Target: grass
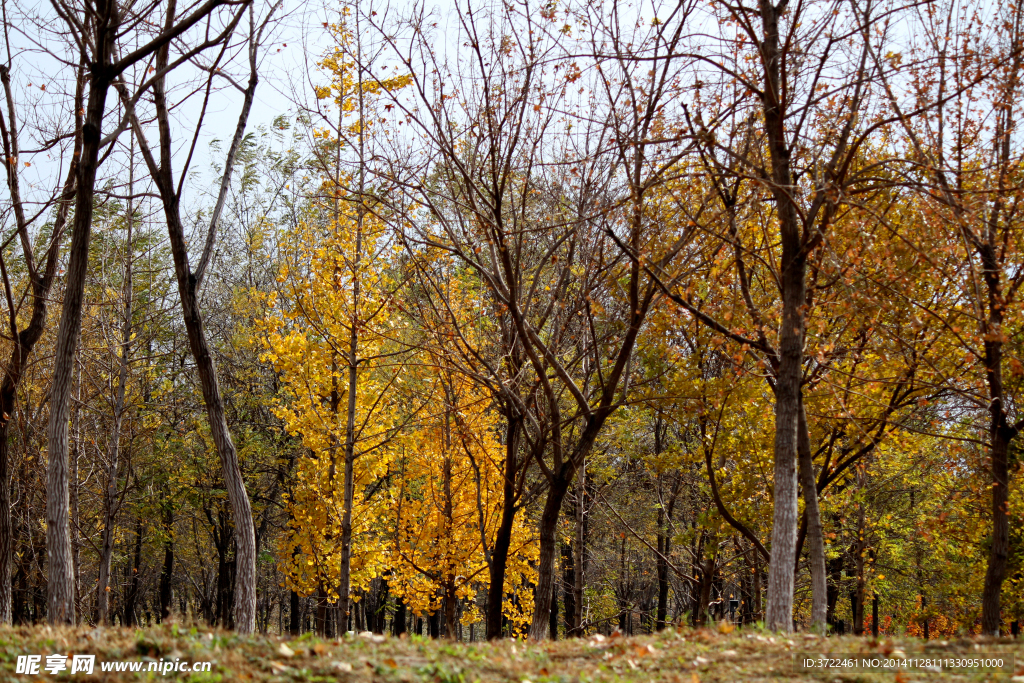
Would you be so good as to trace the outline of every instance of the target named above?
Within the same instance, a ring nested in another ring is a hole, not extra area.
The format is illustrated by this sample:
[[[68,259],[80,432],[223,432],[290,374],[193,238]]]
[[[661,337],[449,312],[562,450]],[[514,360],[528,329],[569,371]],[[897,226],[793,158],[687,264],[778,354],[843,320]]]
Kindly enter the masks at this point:
[[[119,681],[175,679],[203,682],[224,681],[359,681],[445,683],[486,683],[505,681],[537,683],[672,682],[684,683],[781,681],[845,683],[884,681],[1005,681],[1024,682],[1024,639],[973,639],[925,641],[897,638],[880,642],[867,638],[837,637],[822,639],[807,634],[777,635],[754,629],[669,630],[651,636],[578,639],[537,644],[508,640],[491,643],[455,643],[416,637],[355,636],[337,640],[322,640],[309,635],[293,639],[274,636],[242,637],[226,631],[180,627],[172,624],[138,630],[74,628],[24,627],[0,629],[0,681]],[[897,656],[901,654],[932,656],[997,652],[1016,655],[1016,671],[1004,673],[940,674],[925,671],[889,672],[796,672],[794,653],[872,654]],[[15,674],[17,655],[48,655],[56,653],[97,655],[94,674]],[[209,673],[102,672],[100,662],[125,659],[137,662],[211,661]]]

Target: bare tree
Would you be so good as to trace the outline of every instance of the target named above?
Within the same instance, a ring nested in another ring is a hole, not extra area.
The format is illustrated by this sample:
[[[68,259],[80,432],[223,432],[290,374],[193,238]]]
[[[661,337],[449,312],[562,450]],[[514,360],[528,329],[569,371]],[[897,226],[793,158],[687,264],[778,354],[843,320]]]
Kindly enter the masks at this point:
[[[771,629],[791,631],[798,524],[798,480],[805,493],[813,591],[812,627],[825,629],[827,602],[823,533],[817,509],[815,475],[803,401],[806,325],[814,305],[818,261],[838,213],[858,187],[871,183],[870,174],[858,174],[855,164],[862,143],[886,121],[869,118],[871,85],[877,77],[869,59],[868,36],[859,29],[871,25],[883,10],[872,5],[854,12],[841,2],[790,3],[759,0],[756,9],[726,0],[713,4],[712,14],[721,25],[736,28],[718,34],[718,49],[709,53],[707,45],[692,48],[694,60],[707,67],[692,85],[694,93],[686,112],[691,133],[701,146],[700,163],[712,185],[711,203],[694,202],[689,217],[733,252],[735,272],[750,333],[740,333],[714,310],[684,284],[668,294],[691,314],[729,340],[762,356],[775,401],[774,503],[766,622]],[[737,231],[738,210],[749,201],[769,204],[774,255],[752,257]],[[757,269],[770,268],[773,300],[780,310],[777,320],[767,321],[765,302],[752,287]],[[768,336],[771,324],[778,324],[777,339]]]
[[[87,95],[85,99],[81,154],[78,161],[75,185],[75,207],[63,305],[55,353],[47,437],[48,445],[47,503],[48,619],[53,623],[75,623],[74,574],[68,513],[69,505],[68,463],[68,426],[73,368],[81,327],[84,288],[88,261],[95,186],[101,150],[109,145],[124,128],[123,123],[104,139],[102,133],[109,89],[128,69],[167,49],[171,42],[195,26],[207,20],[222,6],[246,4],[249,0],[209,0],[191,5],[187,12],[155,31],[148,19],[157,5],[156,1],[137,7],[123,5],[115,0],[79,4],[72,1],[54,0],[53,7],[65,29],[70,47],[87,66]],[[237,11],[224,30],[210,33],[188,52],[194,54],[216,45],[231,32],[242,13]],[[180,59],[172,63],[164,61],[152,77],[141,86],[136,98],[162,80],[168,72],[186,60]],[[170,16],[175,17],[176,0],[169,0]]]
[[[374,23],[412,78],[413,103],[395,92],[391,105],[426,141],[425,147],[411,153],[412,167],[384,170],[406,190],[411,204],[428,210],[409,213],[407,206],[392,206],[408,242],[448,252],[474,271],[493,295],[502,315],[508,315],[510,338],[522,360],[526,386],[536,381],[532,403],[521,404],[515,391],[503,393],[530,432],[547,492],[539,522],[540,558],[531,637],[541,640],[547,633],[554,581],[555,531],[565,495],[608,418],[624,400],[634,345],[659,288],[640,264],[649,260],[664,265],[683,249],[689,234],[665,235],[647,213],[647,202],[682,152],[668,151],[677,140],[662,139],[663,105],[675,91],[680,62],[674,59],[690,5],[680,5],[641,39],[647,60],[621,54],[609,55],[608,76],[593,76],[591,84],[601,95],[574,99],[581,73],[572,46],[563,45],[555,11],[548,8],[535,16],[529,4],[517,9],[504,4],[483,21],[480,8],[456,7],[460,38],[470,49],[456,74],[432,48],[430,22],[419,7],[412,12],[409,42],[402,42],[378,23]],[[577,121],[570,135],[555,129],[565,115]],[[500,596],[500,586],[491,586],[491,595]]]
[[[226,158],[219,192],[210,220],[204,246],[194,272],[189,263],[189,253],[181,211],[181,189],[188,172],[190,159],[186,161],[178,179],[173,170],[173,142],[169,104],[166,91],[166,76],[170,62],[168,45],[164,45],[156,53],[155,67],[159,76],[153,79],[153,98],[159,138],[159,162],[151,150],[135,107],[136,103],[128,98],[126,89],[121,88],[122,100],[138,140],[140,151],[163,203],[185,326],[199,377],[212,435],[221,462],[222,472],[233,516],[236,559],[236,574],[234,592],[234,628],[241,633],[253,633],[256,627],[256,541],[251,507],[227,421],[214,359],[204,329],[199,297],[203,278],[210,263],[216,240],[218,225],[230,185],[230,180],[251,110],[258,81],[258,51],[274,11],[281,5],[278,0],[257,23],[253,5],[248,3],[249,29],[245,46],[249,75],[238,120]],[[204,65],[208,75],[205,99],[209,100],[212,81],[216,78],[229,44],[227,40],[210,65]],[[165,30],[170,30],[177,20],[173,1],[165,14]],[[195,125],[192,143],[193,149],[203,124],[202,116]]]
[[[0,624],[10,624],[12,616],[12,592],[13,532],[10,509],[9,424],[16,412],[16,394],[30,356],[45,328],[48,311],[48,301],[59,262],[60,244],[66,228],[68,214],[77,176],[77,165],[82,149],[84,70],[81,66],[76,67],[76,88],[68,114],[74,123],[72,130],[59,132],[54,138],[71,138],[71,145],[67,159],[67,174],[58,192],[32,213],[32,207],[22,196],[19,167],[21,156],[21,138],[24,128],[23,116],[19,111],[11,81],[11,69],[15,66],[8,35],[5,31],[6,63],[0,66],[0,75],[6,107],[0,110],[0,124],[10,205],[14,214],[16,230],[6,243],[17,237],[23,252],[23,259],[27,274],[31,311],[28,324],[21,328],[18,321],[20,308],[26,297],[16,296],[5,257],[0,252],[0,271],[2,275],[12,349],[9,359],[3,369],[3,379],[0,385]],[[54,205],[56,201],[56,213],[48,245],[43,254],[36,255],[30,230]],[[43,257],[41,270],[36,257]]]

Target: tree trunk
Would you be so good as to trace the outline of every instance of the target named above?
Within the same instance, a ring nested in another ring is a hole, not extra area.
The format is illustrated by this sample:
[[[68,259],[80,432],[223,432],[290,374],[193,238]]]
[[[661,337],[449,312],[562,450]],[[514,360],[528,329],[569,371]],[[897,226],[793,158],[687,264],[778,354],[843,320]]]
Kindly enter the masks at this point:
[[[445,624],[445,635],[448,640],[454,641],[458,639],[459,629],[456,618],[457,602],[455,581],[455,577],[450,577],[445,586],[444,610]]]
[[[289,634],[294,637],[298,636],[301,630],[300,623],[301,610],[299,602],[299,597],[297,591],[290,591],[289,614]]]
[[[82,150],[76,181],[76,200],[62,311],[54,354],[54,367],[50,395],[50,412],[47,434],[46,542],[47,550],[47,616],[50,624],[75,624],[74,571],[69,524],[68,435],[72,378],[81,328],[85,281],[87,272],[99,147],[106,99],[110,80],[105,70],[110,57],[117,23],[116,10],[112,8],[104,26],[96,29],[98,59],[90,68],[88,98],[82,133]]]
[[[407,613],[406,604],[403,598],[399,597],[396,600],[396,607],[394,616],[392,622],[392,634],[397,637],[401,635],[407,631],[406,620]]]
[[[582,616],[584,604],[583,596],[586,573],[587,516],[586,511],[586,467],[584,462],[579,474],[577,485],[577,498],[575,508],[575,520],[576,532],[573,547],[574,559],[573,582],[571,586],[573,597],[573,607],[572,622],[573,626],[572,637],[581,637],[583,633],[583,620]]]
[[[704,560],[701,567],[700,587],[695,608],[695,624],[698,626],[703,626],[707,623],[708,609],[710,600],[716,562],[714,557],[709,557]]]
[[[538,567],[538,577],[535,592],[535,605],[529,636],[533,640],[543,640],[547,635],[551,602],[554,586],[554,563],[557,546],[556,530],[559,513],[572,478],[571,470],[567,464],[551,482],[543,511],[538,526],[540,545]]]
[[[135,613],[139,594],[142,546],[143,536],[143,523],[140,518],[136,524],[136,534],[133,563],[124,602],[124,625],[130,627],[137,624]]]
[[[1002,624],[1001,613],[1001,591],[1005,576],[1009,553],[1009,446],[1016,433],[1016,429],[1008,425],[1004,403],[1005,399],[1002,378],[1002,342],[995,338],[1002,331],[1002,299],[994,257],[986,251],[982,255],[986,279],[988,284],[990,317],[988,322],[989,340],[985,342],[985,364],[991,402],[989,408],[990,414],[991,470],[992,484],[991,489],[992,537],[982,597],[982,633],[998,636]]]
[[[440,618],[439,611],[437,610],[428,615],[428,625],[429,637],[433,639],[438,639],[440,636]]]
[[[562,543],[562,557],[564,608],[565,633],[567,638],[576,636],[578,627],[575,621],[576,610],[575,605],[575,566],[571,544]]]
[[[126,384],[128,379],[129,359],[132,334],[132,309],[133,207],[132,200],[134,163],[129,167],[129,189],[126,249],[126,260],[123,285],[123,302],[119,365],[111,431],[108,450],[107,484],[104,501],[104,525],[97,591],[97,625],[106,625],[108,617],[108,581],[113,549],[113,528],[118,506],[118,472],[121,428],[125,407]]]
[[[131,124],[139,142],[140,150],[160,194],[165,215],[184,322],[192,354],[195,361],[212,437],[220,460],[226,490],[234,522],[234,535],[236,550],[232,621],[237,632],[247,634],[255,632],[256,608],[256,553],[255,532],[251,507],[227,422],[214,359],[208,344],[199,303],[199,286],[207,258],[205,252],[211,251],[216,219],[210,229],[210,235],[197,273],[191,272],[187,245],[180,213],[180,197],[175,186],[172,164],[173,148],[169,112],[167,103],[165,70],[168,66],[169,48],[166,42],[156,52],[155,68],[162,74],[153,84],[153,99],[156,109],[159,132],[160,160],[159,167],[149,148],[138,120],[131,111]],[[225,176],[230,177],[234,160],[233,156],[243,135],[257,80],[254,70],[250,75],[242,109],[225,166]],[[164,31],[174,29],[176,2],[171,2],[167,8]]]
[[[167,620],[170,616],[172,597],[172,586],[174,555],[173,520],[173,512],[169,504],[165,503],[164,529],[166,536],[164,543],[164,557],[161,572],[159,587],[159,611],[161,622]]]
[[[862,635],[864,623],[863,607],[865,582],[864,581],[864,561],[863,557],[864,551],[862,543],[858,542],[855,546],[857,549],[857,555],[855,561],[856,582],[852,597],[853,631],[854,635]],[[861,527],[862,534],[862,525],[858,525]]]
[[[771,190],[776,203],[782,252],[780,266],[782,309],[775,394],[774,488],[771,560],[769,568],[768,602],[766,624],[770,630],[792,632],[795,553],[798,521],[797,458],[803,351],[806,257],[794,200],[793,176],[790,165],[790,154],[785,135],[785,100],[780,70],[783,61],[779,39],[779,20],[785,6],[777,6],[769,0],[758,0],[764,38],[761,47],[764,81],[763,113],[767,145],[771,161]]]
[[[327,603],[327,593],[321,582],[318,588],[316,595],[316,608],[314,620],[314,632],[321,637],[325,637],[326,633]]]
[[[502,491],[502,517],[495,534],[489,569],[489,582],[487,600],[486,627],[486,637],[489,641],[502,637],[504,586],[508,556],[510,550],[515,514],[515,482],[521,424],[521,420],[509,410],[506,414],[506,432],[504,476]]]
[[[828,561],[827,568],[830,580],[827,587],[827,624],[831,627],[834,633],[838,628],[838,621],[836,617],[836,611],[839,595],[839,590],[843,561],[842,555]]]
[[[665,519],[665,511],[663,507],[659,507],[657,515],[657,553],[655,558],[656,564],[657,590],[657,607],[655,624],[656,630],[660,631],[664,629],[666,625],[668,591],[669,587],[667,557],[670,550],[670,540]]]
[[[558,623],[559,607],[557,585],[553,591],[549,621],[549,635],[551,640],[554,641],[558,639]]]
[[[355,421],[356,412],[358,353],[358,319],[359,281],[358,274],[353,272],[353,318],[350,322],[350,332],[348,361],[348,374],[344,474],[344,487],[339,598],[341,613],[346,616],[350,610],[352,533],[352,514],[354,502]],[[353,268],[356,272],[360,262],[363,210],[360,204],[357,221],[356,254]]]
[[[805,505],[805,512],[807,523],[808,559],[812,581],[811,631],[824,636],[827,632],[828,593],[825,562],[823,529],[818,504],[817,481],[815,476],[805,409],[801,398],[799,410],[798,445],[800,477]]]
[[[74,148],[71,161],[59,201],[51,235],[51,242],[42,275],[37,270],[22,206],[16,165],[9,166],[7,175],[15,215],[21,237],[25,263],[31,283],[32,310],[28,326],[18,332],[16,316],[11,317],[12,350],[0,384],[0,625],[10,625],[12,621],[13,528],[10,511],[9,426],[11,418],[15,413],[17,391],[27,362],[46,325],[50,290],[54,281],[61,250],[59,246],[66,228],[66,221],[76,185],[83,142],[82,133],[83,125],[84,67],[80,65],[76,80]],[[13,97],[8,66],[0,66],[0,76],[7,99],[9,115],[8,132],[3,139],[5,156],[17,158],[19,149]]]

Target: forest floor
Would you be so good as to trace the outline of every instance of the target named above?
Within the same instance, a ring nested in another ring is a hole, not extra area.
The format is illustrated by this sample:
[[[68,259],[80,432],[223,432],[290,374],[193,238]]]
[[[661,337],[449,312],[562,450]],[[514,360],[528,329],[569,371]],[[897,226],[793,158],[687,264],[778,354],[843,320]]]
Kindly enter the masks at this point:
[[[176,679],[194,681],[353,681],[463,683],[510,681],[521,683],[675,682],[682,683],[787,681],[843,683],[885,681],[1003,681],[1024,682],[1024,639],[893,640],[846,637],[819,638],[799,633],[787,637],[752,629],[665,630],[661,634],[628,638],[601,636],[536,644],[507,640],[491,643],[456,643],[413,637],[397,638],[364,634],[339,640],[323,640],[308,635],[293,639],[274,636],[241,637],[229,632],[164,625],[139,630],[117,629],[26,627],[0,629],[0,681],[119,681]],[[1014,654],[1016,663],[1002,672],[942,673],[926,670],[801,672],[795,663],[805,656],[827,654],[839,658],[850,656],[879,658],[979,656],[997,653],[1005,659]],[[169,662],[211,662],[209,673],[103,671],[118,662],[159,669]],[[45,670],[48,655],[95,655],[94,673],[70,673],[72,660],[67,660],[68,669],[55,674]],[[16,674],[18,656],[41,655],[38,674]]]

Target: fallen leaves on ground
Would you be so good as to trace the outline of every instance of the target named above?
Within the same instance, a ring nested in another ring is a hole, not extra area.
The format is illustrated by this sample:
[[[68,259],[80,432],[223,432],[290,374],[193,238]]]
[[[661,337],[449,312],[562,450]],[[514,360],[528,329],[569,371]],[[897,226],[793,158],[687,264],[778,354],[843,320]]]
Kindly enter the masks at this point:
[[[245,637],[221,630],[166,625],[137,630],[119,629],[30,627],[0,628],[0,683],[31,680],[14,673],[17,655],[62,653],[98,655],[92,681],[150,680],[152,673],[101,672],[100,662],[114,660],[212,662],[211,673],[179,678],[196,682],[235,681],[299,682],[309,680],[446,683],[577,683],[657,683],[812,682],[869,683],[895,680],[893,673],[797,673],[794,656],[801,653],[872,654],[887,649],[912,656],[925,651],[923,641],[894,638],[882,644],[855,637],[809,638],[775,634],[752,628],[739,628],[728,634],[718,627],[698,630],[672,628],[658,634],[635,637],[593,635],[587,638],[540,643],[506,640],[489,643],[457,643],[410,636],[398,638],[373,633],[339,639],[321,639],[308,634],[295,638],[271,635]],[[1024,662],[1024,639],[928,641],[927,653],[1014,652],[1018,664]],[[1010,680],[1011,674],[954,675],[907,671],[894,675],[900,683]],[[39,680],[55,678],[41,672]]]

